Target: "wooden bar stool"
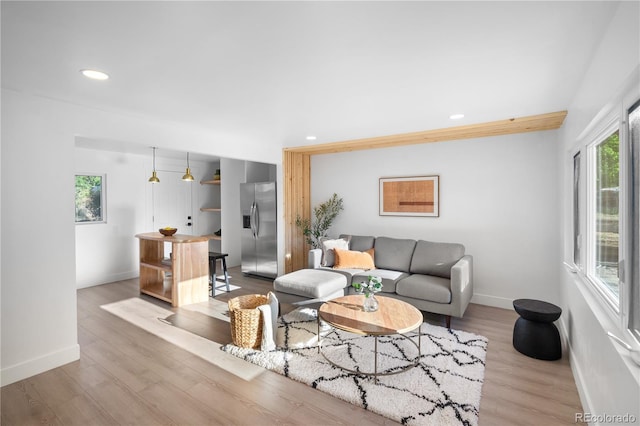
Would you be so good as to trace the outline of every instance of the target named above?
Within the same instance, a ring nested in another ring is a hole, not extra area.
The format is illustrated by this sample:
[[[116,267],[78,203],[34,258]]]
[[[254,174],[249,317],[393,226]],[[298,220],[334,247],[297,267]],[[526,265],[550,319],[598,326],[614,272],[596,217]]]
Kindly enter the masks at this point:
[[[209,252],[210,283],[209,297],[215,297],[215,290],[220,289],[226,286],[226,291],[229,292],[230,290],[229,281],[229,277],[227,269],[226,261],[227,253]],[[216,286],[218,279],[216,275],[216,266],[217,260],[221,260],[221,263],[224,275],[224,280],[223,278],[224,285]]]

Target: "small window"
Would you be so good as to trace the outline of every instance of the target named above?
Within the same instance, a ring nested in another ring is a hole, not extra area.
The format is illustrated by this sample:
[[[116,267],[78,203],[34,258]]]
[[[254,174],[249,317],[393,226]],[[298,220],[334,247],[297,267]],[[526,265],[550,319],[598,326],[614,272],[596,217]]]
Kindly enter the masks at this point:
[[[595,145],[595,179],[594,186],[595,208],[594,217],[595,221],[594,250],[594,269],[592,273],[613,302],[618,306],[619,294],[619,232],[620,216],[619,212],[620,176],[620,168],[619,131],[617,130]]]
[[[75,176],[75,223],[102,223],[106,222],[105,193],[105,175],[96,175],[84,174]]]

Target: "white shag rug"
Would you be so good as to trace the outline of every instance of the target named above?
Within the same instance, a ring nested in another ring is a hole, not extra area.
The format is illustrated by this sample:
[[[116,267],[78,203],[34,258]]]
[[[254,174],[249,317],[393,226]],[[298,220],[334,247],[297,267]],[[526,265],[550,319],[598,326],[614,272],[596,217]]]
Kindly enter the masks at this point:
[[[482,336],[423,323],[421,327],[421,357],[418,366],[395,375],[379,376],[378,383],[370,376],[351,374],[331,365],[317,350],[317,311],[309,308],[300,308],[278,319],[277,350],[263,351],[241,348],[230,344],[220,347],[223,351],[301,382],[341,399],[401,423],[409,425],[477,425],[488,340]],[[374,338],[340,331],[322,323],[322,352],[335,363],[355,371],[374,372]],[[378,337],[378,373],[396,371],[400,367],[414,362],[418,354],[417,347],[401,335]],[[410,338],[417,342],[417,333],[409,333]]]

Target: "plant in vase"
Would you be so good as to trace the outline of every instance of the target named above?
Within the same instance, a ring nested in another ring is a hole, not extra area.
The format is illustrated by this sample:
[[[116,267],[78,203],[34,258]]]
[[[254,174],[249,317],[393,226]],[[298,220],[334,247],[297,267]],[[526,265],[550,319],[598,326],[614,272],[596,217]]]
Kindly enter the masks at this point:
[[[378,307],[378,302],[375,297],[374,294],[381,291],[383,286],[382,283],[382,278],[377,276],[368,276],[367,281],[359,283],[353,283],[352,286],[359,294],[364,294],[365,298],[363,306],[364,311],[368,312],[372,312],[377,311]]]

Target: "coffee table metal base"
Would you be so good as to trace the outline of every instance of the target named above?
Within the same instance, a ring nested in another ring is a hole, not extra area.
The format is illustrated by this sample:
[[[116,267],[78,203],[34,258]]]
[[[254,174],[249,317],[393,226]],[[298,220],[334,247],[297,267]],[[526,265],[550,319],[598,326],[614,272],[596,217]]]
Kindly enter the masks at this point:
[[[378,373],[378,364],[377,360],[378,356],[378,335],[365,335],[365,337],[374,337],[374,370],[372,373],[355,370],[342,366],[329,359],[326,354],[322,350],[322,340],[320,330],[320,316],[318,316],[317,322],[318,352],[333,366],[354,375],[362,375],[372,377],[374,377],[374,380],[377,384],[379,376],[388,376],[402,373],[419,365],[421,357],[421,339],[420,326],[418,326],[417,330],[418,339],[417,343],[409,336],[405,334],[398,334],[414,345],[418,351],[418,355],[413,362],[401,367],[394,371]]]

